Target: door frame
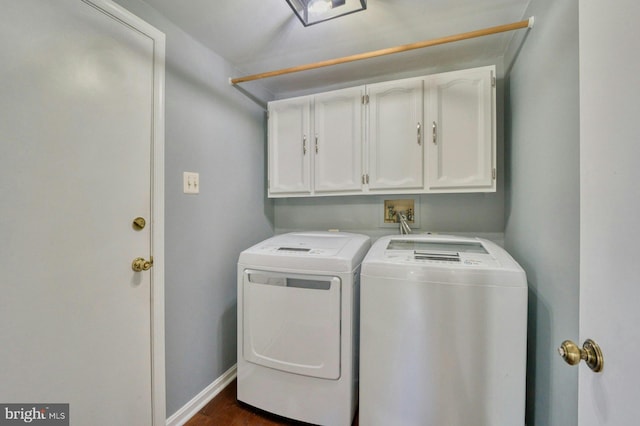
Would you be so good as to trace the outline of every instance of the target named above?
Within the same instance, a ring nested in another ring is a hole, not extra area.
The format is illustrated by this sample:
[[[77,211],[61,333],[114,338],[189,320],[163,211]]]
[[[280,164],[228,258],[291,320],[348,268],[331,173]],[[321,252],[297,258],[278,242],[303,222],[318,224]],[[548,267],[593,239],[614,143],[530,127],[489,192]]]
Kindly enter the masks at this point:
[[[165,51],[166,41],[165,34],[132,13],[110,0],[80,0],[88,5],[106,14],[150,38],[153,42],[153,108],[151,154],[151,214],[149,222],[151,226],[151,254],[155,266],[149,270],[151,286],[150,302],[151,306],[150,330],[151,352],[151,399],[152,425],[166,425],[166,390],[165,367],[164,286],[164,139],[165,117],[164,103],[165,95]]]

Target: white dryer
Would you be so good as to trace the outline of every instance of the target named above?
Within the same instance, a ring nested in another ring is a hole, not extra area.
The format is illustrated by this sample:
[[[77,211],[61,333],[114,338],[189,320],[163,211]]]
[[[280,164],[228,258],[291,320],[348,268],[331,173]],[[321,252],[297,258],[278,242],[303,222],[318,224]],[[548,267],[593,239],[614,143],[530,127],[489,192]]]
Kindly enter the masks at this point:
[[[332,232],[304,232],[279,235],[264,241],[242,252],[238,264],[238,329],[237,396],[238,400],[266,411],[300,421],[323,425],[351,425],[357,404],[357,361],[359,282],[360,264],[370,246],[370,237],[356,234]]]
[[[428,426],[511,426],[524,424],[527,320],[527,283],[524,271],[504,249],[489,241],[473,238],[417,234],[381,238],[374,244],[363,262],[361,278],[360,385],[359,423],[363,426],[379,425]]]

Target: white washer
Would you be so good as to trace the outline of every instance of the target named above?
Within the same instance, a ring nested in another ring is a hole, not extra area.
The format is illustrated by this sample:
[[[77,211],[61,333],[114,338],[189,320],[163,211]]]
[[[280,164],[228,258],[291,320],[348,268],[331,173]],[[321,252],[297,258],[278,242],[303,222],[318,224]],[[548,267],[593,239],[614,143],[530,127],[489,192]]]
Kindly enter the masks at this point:
[[[417,234],[380,238],[372,247],[362,264],[360,335],[360,397],[359,420],[361,426],[381,425],[426,426],[511,426],[524,424],[527,320],[527,285],[525,272],[503,248],[483,239]]]
[[[278,235],[241,252],[238,264],[238,333],[237,394],[238,400],[274,414],[305,422],[324,425],[351,425],[357,404],[357,361],[359,280],[360,264],[370,246],[370,238],[363,235],[333,232],[306,232]]]

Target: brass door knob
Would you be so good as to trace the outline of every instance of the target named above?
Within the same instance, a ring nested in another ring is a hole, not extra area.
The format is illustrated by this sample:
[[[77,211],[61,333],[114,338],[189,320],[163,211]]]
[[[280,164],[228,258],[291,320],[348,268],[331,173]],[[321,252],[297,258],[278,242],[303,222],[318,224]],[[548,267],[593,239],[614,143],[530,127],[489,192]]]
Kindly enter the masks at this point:
[[[594,340],[588,339],[584,342],[582,350],[572,340],[565,340],[558,349],[560,356],[570,365],[577,365],[582,360],[584,360],[588,367],[595,372],[600,372],[603,370],[604,362],[603,354],[598,344]]]
[[[132,263],[132,269],[137,272],[150,270],[149,269],[153,266],[153,257],[149,260],[145,260],[144,258],[138,257],[138,258],[134,259]]]
[[[136,217],[133,221],[132,225],[135,230],[138,231],[139,231],[145,228],[146,224],[146,220],[142,217]]]

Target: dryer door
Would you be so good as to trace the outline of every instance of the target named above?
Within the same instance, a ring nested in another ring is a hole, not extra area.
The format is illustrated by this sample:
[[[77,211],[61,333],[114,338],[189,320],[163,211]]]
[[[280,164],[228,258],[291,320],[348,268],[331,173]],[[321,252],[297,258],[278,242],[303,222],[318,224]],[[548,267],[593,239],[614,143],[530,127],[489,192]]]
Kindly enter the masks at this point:
[[[340,378],[340,349],[341,281],[339,277],[281,273],[252,270],[245,270],[243,280],[243,356],[249,362],[292,373],[321,378],[336,379]]]

